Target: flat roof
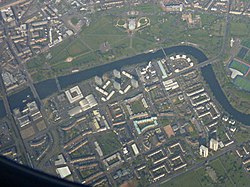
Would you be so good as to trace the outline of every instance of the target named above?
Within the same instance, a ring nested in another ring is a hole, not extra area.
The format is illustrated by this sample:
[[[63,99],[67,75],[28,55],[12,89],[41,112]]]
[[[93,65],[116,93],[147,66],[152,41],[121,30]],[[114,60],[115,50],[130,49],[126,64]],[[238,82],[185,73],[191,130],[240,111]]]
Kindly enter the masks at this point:
[[[80,86],[76,86],[66,91],[65,92],[66,95],[70,103],[73,103],[83,98],[82,92],[81,91],[79,87]]]
[[[64,166],[64,167],[57,168],[56,170],[57,174],[59,174],[61,178],[64,178],[70,175],[71,175],[71,171],[70,171],[68,166]]]

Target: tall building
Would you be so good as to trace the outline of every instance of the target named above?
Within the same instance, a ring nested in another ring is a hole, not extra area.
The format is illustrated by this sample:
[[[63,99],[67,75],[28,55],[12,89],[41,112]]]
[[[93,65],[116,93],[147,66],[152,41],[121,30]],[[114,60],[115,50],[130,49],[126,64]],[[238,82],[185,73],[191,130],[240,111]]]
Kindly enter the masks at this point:
[[[116,69],[113,70],[114,77],[118,78],[119,80],[121,77],[121,72]]]
[[[218,141],[212,138],[210,141],[209,148],[215,151],[219,150],[218,149],[218,143],[219,145]]]
[[[133,79],[131,79],[131,83],[134,88],[138,88],[139,85],[137,80]]]
[[[114,88],[118,90],[122,89],[121,88],[121,84],[118,82],[114,80],[113,83]]]
[[[205,157],[205,159],[208,155],[208,148],[206,146],[202,145],[200,147],[200,156]]]
[[[103,84],[103,81],[101,77],[97,76],[95,76],[95,83],[100,86]]]

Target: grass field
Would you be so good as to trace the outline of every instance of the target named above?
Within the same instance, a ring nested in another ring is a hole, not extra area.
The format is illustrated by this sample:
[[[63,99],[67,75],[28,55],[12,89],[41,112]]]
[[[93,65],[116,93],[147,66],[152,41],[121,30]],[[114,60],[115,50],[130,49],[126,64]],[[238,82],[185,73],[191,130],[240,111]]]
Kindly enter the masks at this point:
[[[242,40],[241,44],[246,47],[249,48],[250,48],[250,38],[245,38],[247,39]]]
[[[26,64],[35,82],[50,78],[52,77],[71,73],[73,69],[83,70],[120,59],[135,55],[155,48],[166,47],[183,43],[190,44],[197,44],[199,48],[203,50],[209,56],[215,56],[219,52],[224,31],[225,25],[222,17],[207,14],[205,15],[200,14],[201,17],[202,27],[189,28],[186,22],[182,20],[181,15],[166,14],[162,14],[160,7],[154,4],[149,3],[141,6],[134,7],[134,9],[146,14],[146,17],[150,19],[150,25],[130,36],[124,29],[116,27],[115,25],[118,19],[122,18],[126,19],[125,11],[131,10],[131,7],[124,7],[120,9],[114,9],[103,12],[98,12],[90,16],[91,22],[89,26],[82,29],[78,36],[73,36],[67,39],[55,47],[51,48],[49,52],[40,55]],[[109,51],[101,52],[100,48],[105,42],[110,46]],[[71,63],[65,62],[68,57],[73,57]]]
[[[234,81],[235,84],[242,89],[248,91],[250,91],[250,80],[244,77],[239,76],[238,75]]]
[[[230,63],[229,67],[237,70],[244,74],[244,75],[248,72],[249,68],[248,66],[235,60],[234,60]]]
[[[236,22],[231,22],[231,34],[234,36],[245,36],[249,35],[249,28],[248,28],[246,23],[242,22],[238,22],[234,21]]]
[[[143,105],[142,101],[138,100],[139,101],[136,101],[132,103],[131,104],[131,109],[133,112],[135,114],[143,112],[147,111],[146,110]]]
[[[225,21],[222,19],[218,20],[216,20],[215,23],[217,24],[213,24],[211,27],[212,31],[211,34],[215,36],[223,36],[225,31],[226,25]]]
[[[108,155],[120,149],[121,147],[121,143],[118,141],[117,136],[114,132],[107,132],[109,133],[105,133],[101,135],[96,136],[96,139],[100,146],[103,152],[104,156],[107,155]]]
[[[73,25],[77,25],[80,20],[76,17],[72,17],[71,20],[70,20]]]

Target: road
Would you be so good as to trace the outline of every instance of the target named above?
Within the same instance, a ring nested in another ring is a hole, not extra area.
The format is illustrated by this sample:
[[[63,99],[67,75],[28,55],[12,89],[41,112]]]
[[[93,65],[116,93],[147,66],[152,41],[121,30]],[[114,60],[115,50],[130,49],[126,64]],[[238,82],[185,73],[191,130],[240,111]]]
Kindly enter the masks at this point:
[[[2,97],[5,108],[7,115],[8,119],[10,120],[11,126],[10,126],[13,131],[15,136],[13,137],[18,150],[20,150],[20,154],[22,155],[24,159],[24,164],[25,162],[29,165],[32,166],[32,164],[26,153],[27,153],[27,151],[19,130],[12,115],[12,111],[11,111],[9,103],[7,97],[7,95],[4,84],[2,77],[1,75],[0,78],[0,90]],[[2,73],[2,69],[0,69],[0,74]]]
[[[210,59],[208,60],[195,65],[191,68],[186,70],[179,73],[174,74],[171,76],[167,78],[169,79],[174,78],[180,76],[180,75],[193,69],[198,69],[207,65],[212,64],[218,61],[223,54],[224,54],[227,47],[227,43],[230,31],[230,14],[229,14],[231,7],[232,0],[229,0],[228,13],[227,11],[226,20],[226,25],[225,32],[223,38],[221,49],[218,56],[212,59]],[[237,146],[237,144],[235,143],[225,148],[217,154],[211,156],[205,160],[197,163],[186,170],[183,171],[179,173],[174,174],[157,182],[158,183],[154,183],[153,186],[160,186],[160,184],[162,184],[179,176],[196,170],[199,168],[204,166],[206,164],[204,163],[210,162],[217,159],[218,158],[227,153],[234,150]],[[164,53],[165,54],[164,50],[162,49]]]
[[[13,46],[14,45],[9,37],[9,35],[7,34],[8,30],[8,29],[5,25],[4,29],[6,37],[6,41],[9,47],[9,48],[17,61],[19,66],[18,68],[23,72],[26,77],[27,81],[27,85],[31,90],[35,100],[39,102],[40,108],[41,113],[43,117],[43,119],[47,127],[46,131],[38,132],[36,135],[43,133],[49,132],[50,127],[49,129],[50,123],[48,121],[46,112],[44,108],[44,105],[39,96],[37,92],[32,79],[28,71],[25,63],[17,56]],[[3,99],[6,111],[8,115],[12,121],[13,128],[15,132],[15,137],[18,141],[17,140],[18,145],[23,153],[24,157],[25,157],[26,161],[30,162],[29,165],[33,166],[30,160],[27,155],[27,150],[25,146],[24,142],[20,134],[20,131],[15,124],[14,118],[13,118],[9,103],[8,102],[6,90],[2,89],[2,90]],[[57,139],[59,139],[58,134],[57,136],[55,131],[51,131],[52,138],[54,141],[50,145],[52,150],[57,148],[59,144],[57,144]],[[0,81],[1,85],[2,88],[5,88],[4,87],[1,75],[0,77],[1,77]],[[45,161],[46,161],[48,156],[46,156]]]

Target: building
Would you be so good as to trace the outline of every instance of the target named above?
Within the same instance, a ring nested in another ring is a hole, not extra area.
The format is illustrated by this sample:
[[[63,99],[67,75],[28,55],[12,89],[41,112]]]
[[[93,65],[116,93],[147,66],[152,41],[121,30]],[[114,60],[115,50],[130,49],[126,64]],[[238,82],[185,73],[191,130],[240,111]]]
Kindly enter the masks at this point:
[[[114,80],[113,83],[114,88],[118,90],[122,89],[121,88],[121,84],[118,82]]]
[[[200,147],[200,156],[205,157],[205,159],[208,155],[208,148],[206,146],[202,145]]]
[[[118,78],[119,80],[121,77],[121,72],[115,69],[113,71],[114,77]]]
[[[68,111],[68,113],[70,116],[71,117],[72,117],[81,113],[82,111],[83,113],[81,106],[77,106],[73,108]]]
[[[74,102],[78,101],[83,98],[82,92],[81,91],[79,87],[80,86],[76,86],[66,91],[65,92],[66,96],[70,103],[74,103]]]
[[[71,171],[70,171],[68,166],[64,166],[64,167],[57,168],[56,171],[58,175],[62,178],[66,178],[67,176],[71,175]]]
[[[137,80],[133,79],[131,79],[131,84],[134,88],[138,88],[139,85]]]
[[[161,4],[162,9],[167,12],[182,12],[184,8],[184,5],[181,3],[178,4],[170,3],[169,2],[165,0],[166,1],[162,1]]]
[[[136,156],[140,153],[139,152],[137,145],[135,143],[131,145],[134,155]]]
[[[219,150],[218,149],[218,145],[219,145],[218,141],[212,138],[210,141],[209,148],[215,151]]]
[[[135,128],[138,134],[141,134],[142,132],[154,127],[158,125],[157,118],[158,117],[149,117],[151,118],[140,119],[142,120],[137,120],[133,121],[134,125]]]
[[[103,81],[101,77],[97,76],[95,76],[95,83],[100,86],[103,84]]]
[[[81,100],[79,103],[81,107],[82,110],[85,111],[96,106],[98,105],[96,104],[98,104],[96,100],[92,94],[89,95],[84,98],[86,99]]]
[[[59,156],[58,154],[58,158],[59,159],[55,160],[55,166],[64,165],[66,164],[66,162],[64,157],[61,153]]]
[[[173,136],[175,136],[175,132],[174,132],[172,127],[170,126],[172,125],[168,125],[164,127],[164,131],[165,131],[168,137],[169,138]]]

